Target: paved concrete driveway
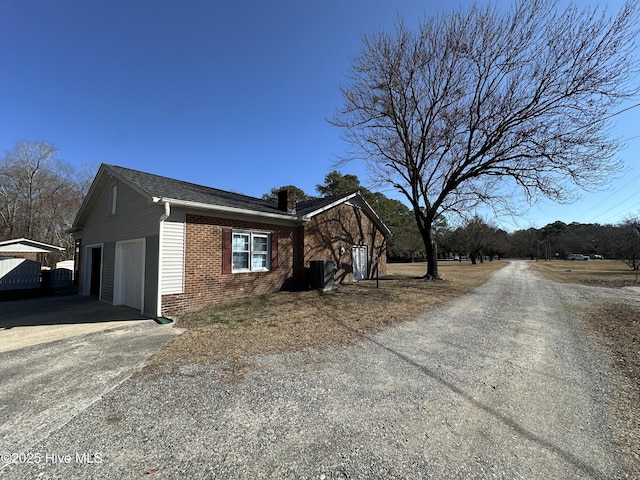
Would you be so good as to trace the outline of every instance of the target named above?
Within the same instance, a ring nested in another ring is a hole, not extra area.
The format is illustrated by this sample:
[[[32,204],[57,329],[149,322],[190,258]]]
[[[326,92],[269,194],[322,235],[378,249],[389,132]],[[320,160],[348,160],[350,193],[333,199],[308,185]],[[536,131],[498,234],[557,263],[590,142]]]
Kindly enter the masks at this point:
[[[102,396],[117,386],[144,365],[147,359],[181,331],[170,325],[161,325],[150,319],[143,318],[134,310],[124,307],[115,307],[82,297],[72,296],[23,300],[0,303],[0,383],[0,441],[3,452],[21,452],[48,436]]]
[[[155,323],[132,308],[121,306],[114,306],[98,301],[93,297],[85,297],[77,295],[46,297],[0,302],[0,352],[8,351],[79,335],[144,322]]]

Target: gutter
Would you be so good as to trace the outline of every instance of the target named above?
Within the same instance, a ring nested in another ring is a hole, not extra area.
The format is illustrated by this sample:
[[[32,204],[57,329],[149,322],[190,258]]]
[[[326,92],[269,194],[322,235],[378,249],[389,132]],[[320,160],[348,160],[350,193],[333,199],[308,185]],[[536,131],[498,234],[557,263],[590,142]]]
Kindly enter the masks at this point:
[[[165,203],[165,208],[168,203],[174,206],[203,210],[215,211],[233,214],[243,215],[255,217],[260,217],[292,221],[300,221],[299,217],[283,213],[282,214],[265,212],[260,212],[255,210],[243,209],[242,208],[213,205],[205,203],[181,200],[164,197],[152,197],[152,201],[155,203]]]

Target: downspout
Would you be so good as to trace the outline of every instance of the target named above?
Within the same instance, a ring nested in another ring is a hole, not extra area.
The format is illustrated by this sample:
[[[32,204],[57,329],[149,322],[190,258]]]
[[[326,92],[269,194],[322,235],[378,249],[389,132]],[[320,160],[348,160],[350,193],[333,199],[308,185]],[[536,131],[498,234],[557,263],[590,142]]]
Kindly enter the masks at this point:
[[[159,223],[158,268],[157,297],[156,318],[158,322],[164,324],[173,322],[171,320],[162,316],[162,274],[162,260],[163,238],[163,231],[162,226],[164,222],[171,214],[170,204],[167,200],[164,204],[164,213],[160,216]]]

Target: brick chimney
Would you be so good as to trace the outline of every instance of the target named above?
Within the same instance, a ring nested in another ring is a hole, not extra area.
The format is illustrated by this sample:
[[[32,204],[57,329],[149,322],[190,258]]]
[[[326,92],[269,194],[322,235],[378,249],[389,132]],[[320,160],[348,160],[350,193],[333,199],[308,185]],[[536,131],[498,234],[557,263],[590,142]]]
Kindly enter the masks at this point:
[[[296,196],[294,191],[287,189],[283,189],[278,192],[278,209],[285,212],[292,214],[296,212]]]

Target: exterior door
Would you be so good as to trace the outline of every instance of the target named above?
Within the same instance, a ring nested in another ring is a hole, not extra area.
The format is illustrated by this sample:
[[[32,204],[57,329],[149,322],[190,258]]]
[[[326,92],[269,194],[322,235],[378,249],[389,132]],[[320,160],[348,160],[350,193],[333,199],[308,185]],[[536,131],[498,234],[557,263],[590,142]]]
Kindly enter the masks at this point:
[[[89,272],[89,295],[93,295],[100,296],[101,278],[102,247],[93,247],[89,249],[91,253],[90,259]]]
[[[144,278],[144,271],[145,267],[144,263],[145,247],[144,240],[137,240],[133,241],[119,242],[116,245],[114,298],[114,305],[125,305],[143,311]]]
[[[353,276],[355,281],[364,280],[368,278],[367,251],[367,246],[352,246],[353,270]]]

